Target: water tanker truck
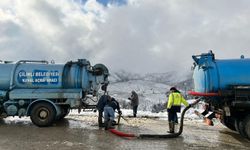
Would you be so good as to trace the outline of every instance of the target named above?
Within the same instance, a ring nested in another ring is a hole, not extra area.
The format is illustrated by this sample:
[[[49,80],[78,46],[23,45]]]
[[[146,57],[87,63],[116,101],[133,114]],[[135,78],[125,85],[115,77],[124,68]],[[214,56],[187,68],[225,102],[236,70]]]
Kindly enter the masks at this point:
[[[62,119],[68,114],[70,109],[78,109],[79,111],[82,109],[92,109],[96,106],[88,102],[87,97],[92,97],[97,95],[98,91],[101,86],[105,89],[108,83],[109,70],[102,64],[98,64],[91,66],[89,61],[85,59],[80,59],[76,61],[70,61],[65,64],[56,64],[45,61],[22,60],[17,62],[1,61],[0,66],[0,117],[3,118],[10,116],[30,116],[32,122],[36,125],[42,127],[51,125],[54,121]]]
[[[221,116],[221,122],[226,126],[232,130],[239,132],[242,136],[250,139],[250,59],[247,59],[242,56],[238,59],[215,59],[215,55],[210,51],[200,55],[196,55],[192,56],[194,61],[193,79],[194,83],[194,91],[190,92],[190,94],[196,96],[200,96],[205,102],[209,103],[213,111]]]

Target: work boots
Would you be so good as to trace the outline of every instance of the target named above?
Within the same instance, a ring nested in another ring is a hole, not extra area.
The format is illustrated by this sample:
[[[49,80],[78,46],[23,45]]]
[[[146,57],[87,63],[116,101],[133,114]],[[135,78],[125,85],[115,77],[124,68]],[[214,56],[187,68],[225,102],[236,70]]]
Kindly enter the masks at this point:
[[[115,128],[112,123],[113,123],[113,120],[109,120],[108,123],[108,129],[114,129]]]
[[[98,125],[100,128],[105,127],[105,123],[102,123],[102,120],[98,120]]]
[[[105,121],[104,124],[105,130],[109,129],[108,128],[108,121]]]
[[[167,132],[171,133],[174,133],[175,126],[175,122],[169,122],[169,131]]]
[[[113,121],[111,120],[107,121],[104,122],[105,130],[112,129],[114,129],[114,126],[112,124]]]
[[[98,110],[98,114],[99,112],[98,117],[98,126],[101,127],[105,127],[105,124],[103,122],[103,118],[102,120],[103,116],[103,111]]]

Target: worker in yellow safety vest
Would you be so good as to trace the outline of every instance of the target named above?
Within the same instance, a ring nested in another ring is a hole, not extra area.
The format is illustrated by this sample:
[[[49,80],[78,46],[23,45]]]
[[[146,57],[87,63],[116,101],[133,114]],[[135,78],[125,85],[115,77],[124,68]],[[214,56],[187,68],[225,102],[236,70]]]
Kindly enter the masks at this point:
[[[169,131],[167,132],[172,133],[174,133],[175,123],[178,123],[177,112],[180,112],[181,108],[181,106],[182,102],[185,106],[188,106],[189,104],[184,98],[180,92],[174,87],[171,87],[170,89],[170,93],[168,99],[167,107],[168,115],[169,127]]]

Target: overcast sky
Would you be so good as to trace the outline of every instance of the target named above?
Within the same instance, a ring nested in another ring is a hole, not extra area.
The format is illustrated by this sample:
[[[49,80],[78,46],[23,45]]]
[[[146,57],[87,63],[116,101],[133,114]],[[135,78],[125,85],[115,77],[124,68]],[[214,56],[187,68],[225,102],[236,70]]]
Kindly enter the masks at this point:
[[[61,63],[71,60],[75,60],[79,58],[86,58],[93,64],[100,63],[104,64],[113,71],[120,70],[125,70],[136,73],[168,72],[173,70],[182,71],[190,70],[193,62],[191,55],[206,52],[211,49],[215,54],[216,58],[239,58],[241,54],[250,57],[250,0],[131,0],[59,0],[55,1],[47,0],[0,0],[0,60],[41,59],[54,60]]]

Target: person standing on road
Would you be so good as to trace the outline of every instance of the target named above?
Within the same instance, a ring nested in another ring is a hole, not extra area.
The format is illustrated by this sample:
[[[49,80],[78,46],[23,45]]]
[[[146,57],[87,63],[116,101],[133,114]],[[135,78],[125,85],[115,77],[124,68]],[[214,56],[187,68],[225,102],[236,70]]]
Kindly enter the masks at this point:
[[[134,90],[131,92],[131,96],[127,99],[131,100],[131,105],[133,109],[133,116],[136,117],[137,113],[138,106],[139,104],[139,100],[138,95]]]
[[[177,117],[176,119],[177,115],[177,112],[180,112],[181,108],[181,105],[182,103],[187,107],[189,104],[184,98],[180,92],[174,87],[171,87],[170,89],[170,93],[168,99],[167,107],[168,115],[169,127],[169,131],[167,132],[172,133],[174,133],[175,124]]]

